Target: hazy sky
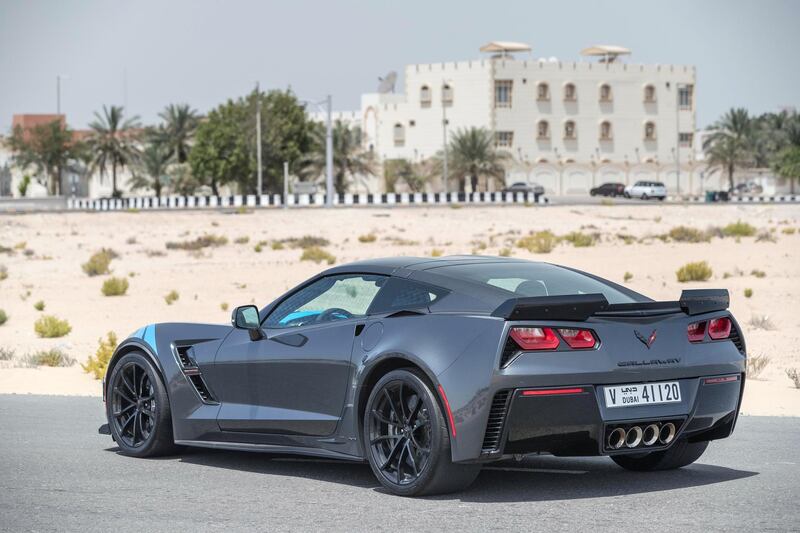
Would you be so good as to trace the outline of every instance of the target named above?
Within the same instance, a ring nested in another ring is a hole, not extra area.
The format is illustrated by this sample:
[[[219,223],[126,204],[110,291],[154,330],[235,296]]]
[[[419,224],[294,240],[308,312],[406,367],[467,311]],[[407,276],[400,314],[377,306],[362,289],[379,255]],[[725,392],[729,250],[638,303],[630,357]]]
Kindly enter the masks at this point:
[[[73,128],[83,128],[103,104],[123,104],[146,122],[155,122],[157,113],[169,102],[188,102],[203,113],[226,99],[250,91],[257,79],[265,88],[291,86],[302,99],[318,99],[331,92],[336,109],[357,109],[361,93],[375,91],[378,76],[407,64],[480,58],[478,48],[489,40],[513,40],[531,43],[535,56],[575,60],[581,48],[596,43],[625,45],[634,51],[628,62],[697,65],[698,126],[705,127],[731,106],[743,106],[756,113],[800,104],[800,0],[595,1],[591,0],[547,1],[398,0],[392,1],[296,0],[274,1],[212,1],[136,0],[72,1],[0,0],[0,132],[8,133],[13,113],[48,113],[56,110],[56,74],[68,77],[62,84],[62,110]]]

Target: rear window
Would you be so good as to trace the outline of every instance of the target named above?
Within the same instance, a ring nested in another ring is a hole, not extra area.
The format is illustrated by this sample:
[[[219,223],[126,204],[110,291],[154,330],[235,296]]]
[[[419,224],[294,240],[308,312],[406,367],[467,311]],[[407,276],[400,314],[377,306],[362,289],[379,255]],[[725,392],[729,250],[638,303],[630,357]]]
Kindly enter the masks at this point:
[[[427,307],[448,293],[445,289],[424,284],[405,279],[395,278],[390,278],[378,294],[369,309],[367,314],[379,314],[402,310],[412,310]]]
[[[446,266],[434,269],[436,273],[450,277],[482,283],[507,292],[510,296],[529,297],[586,294],[601,293],[612,304],[633,302],[647,300],[631,291],[627,292],[593,278],[568,269],[544,263],[481,263],[473,264]]]

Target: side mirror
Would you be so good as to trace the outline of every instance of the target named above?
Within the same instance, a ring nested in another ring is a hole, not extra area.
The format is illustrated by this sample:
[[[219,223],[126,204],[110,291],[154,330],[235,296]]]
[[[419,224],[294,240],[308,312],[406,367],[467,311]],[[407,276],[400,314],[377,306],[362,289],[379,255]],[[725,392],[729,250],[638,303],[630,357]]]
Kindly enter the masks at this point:
[[[264,337],[260,328],[260,321],[257,307],[253,305],[243,305],[235,308],[232,313],[231,320],[233,327],[240,329],[245,329],[249,331],[251,340],[258,340]]]

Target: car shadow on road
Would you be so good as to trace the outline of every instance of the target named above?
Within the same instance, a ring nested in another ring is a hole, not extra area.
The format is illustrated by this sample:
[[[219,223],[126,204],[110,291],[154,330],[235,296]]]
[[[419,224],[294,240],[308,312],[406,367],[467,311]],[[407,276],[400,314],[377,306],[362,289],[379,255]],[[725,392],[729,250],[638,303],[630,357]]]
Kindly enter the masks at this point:
[[[704,464],[695,464],[678,470],[654,472],[630,472],[619,467],[607,458],[561,458],[542,456],[526,458],[522,461],[504,461],[486,465],[470,488],[459,493],[428,497],[432,499],[490,503],[501,502],[570,500],[628,495],[697,487],[745,479],[760,473]],[[177,457],[181,462],[217,468],[269,475],[292,476],[386,492],[375,479],[367,463],[361,463],[294,456],[214,450],[194,450]]]

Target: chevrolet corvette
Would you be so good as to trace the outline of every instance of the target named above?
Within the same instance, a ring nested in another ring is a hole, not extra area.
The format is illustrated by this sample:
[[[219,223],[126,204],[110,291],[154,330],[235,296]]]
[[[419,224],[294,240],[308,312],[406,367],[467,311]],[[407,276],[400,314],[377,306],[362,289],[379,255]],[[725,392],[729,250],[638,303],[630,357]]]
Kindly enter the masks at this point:
[[[677,301],[655,301],[616,283],[568,267],[508,258],[457,256],[442,258],[384,258],[336,266],[309,279],[261,309],[249,304],[233,309],[231,325],[164,323],[146,325],[117,346],[102,386],[108,422],[99,431],[111,435],[123,455],[143,457],[177,453],[185,446],[295,454],[368,462],[378,481],[390,492],[407,496],[452,492],[469,487],[485,463],[530,454],[565,456],[607,456],[626,470],[648,471],[681,468],[699,459],[711,441],[730,436],[734,428],[744,387],[746,350],[741,329],[729,311],[728,291],[712,289],[684,290]]]

